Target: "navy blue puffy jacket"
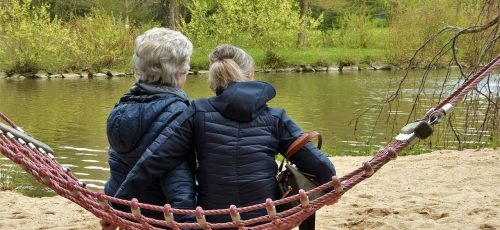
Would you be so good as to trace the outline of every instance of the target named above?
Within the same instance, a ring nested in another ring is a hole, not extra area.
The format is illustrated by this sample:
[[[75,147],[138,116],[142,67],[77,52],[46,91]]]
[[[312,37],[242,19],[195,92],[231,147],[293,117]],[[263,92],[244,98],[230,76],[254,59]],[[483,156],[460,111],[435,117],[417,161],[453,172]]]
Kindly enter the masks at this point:
[[[197,176],[199,185],[198,204],[205,209],[226,209],[231,203],[240,206],[245,206],[264,202],[266,198],[278,199],[279,195],[276,181],[277,167],[275,159],[277,153],[285,153],[289,145],[302,134],[301,130],[285,113],[283,109],[276,109],[267,107],[266,103],[275,96],[275,89],[268,83],[256,81],[234,83],[216,96],[209,99],[202,99],[194,101],[189,111],[182,115],[167,128],[163,131],[161,136],[147,150],[117,193],[118,197],[129,198],[136,195],[128,192],[133,188],[171,169],[172,159],[182,159],[182,155],[188,153],[189,147],[195,145],[198,163]],[[315,175],[317,180],[321,183],[328,182],[335,173],[333,165],[327,157],[309,143],[292,157],[291,161],[302,171]],[[231,220],[227,216],[207,217],[207,220],[214,222],[225,222]],[[242,215],[243,220],[257,216],[265,215],[265,210]]]
[[[155,140],[162,130],[180,114],[188,108],[189,102],[187,95],[180,89],[144,83],[135,83],[128,94],[124,94],[109,116],[107,123],[107,135],[110,146],[109,153],[110,178],[105,186],[105,194],[114,196],[117,190],[135,164],[149,145]],[[195,161],[191,154],[186,154],[184,159],[176,162],[175,168],[166,174],[158,175],[154,178],[154,183],[140,186],[142,191],[135,196],[140,202],[164,206],[165,203],[170,203],[173,207],[191,209],[195,207],[195,193],[194,172]],[[144,210],[143,215],[163,220],[163,214]],[[131,208],[115,205],[116,208],[129,212]],[[179,221],[185,221],[192,217],[182,216]]]

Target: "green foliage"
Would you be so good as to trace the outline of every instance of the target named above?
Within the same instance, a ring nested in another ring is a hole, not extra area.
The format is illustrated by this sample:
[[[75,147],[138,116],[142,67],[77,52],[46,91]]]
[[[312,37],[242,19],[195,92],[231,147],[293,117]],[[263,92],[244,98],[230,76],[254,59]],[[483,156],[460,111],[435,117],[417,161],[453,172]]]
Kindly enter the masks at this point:
[[[91,9],[95,4],[93,0],[76,0],[66,1],[44,0],[31,0],[31,6],[34,7],[46,6],[49,11],[51,18],[59,18],[64,20],[68,20],[74,16],[84,16],[90,13]]]
[[[426,41],[439,31],[448,26],[463,27],[467,27],[475,25],[480,25],[492,19],[495,15],[478,17],[487,10],[481,7],[484,3],[483,1],[469,0],[460,1],[442,0],[430,0],[414,1],[406,0],[397,2],[393,7],[391,12],[390,32],[388,38],[388,59],[393,63],[398,65],[409,60],[415,50]],[[486,36],[483,34],[474,34],[459,40],[458,47],[460,47],[460,57],[467,62],[472,62],[477,59],[479,51],[485,43]],[[428,63],[431,58],[441,50],[443,46],[451,37],[453,33],[449,32],[443,34],[433,42],[429,44],[426,49],[421,51],[421,55],[416,58],[416,64],[423,63]]]
[[[493,134],[491,136],[491,147],[495,149],[499,147],[500,145],[500,137],[498,131],[497,133],[493,132]]]
[[[264,67],[273,69],[278,68],[286,67],[287,65],[284,59],[277,54],[272,51],[268,50],[266,53],[266,56],[264,62]]]
[[[214,37],[215,35],[215,28],[214,24],[215,22],[213,16],[209,13],[214,6],[206,1],[198,0],[193,0],[185,5],[191,13],[191,17],[189,22],[181,21],[181,26],[183,33],[190,38],[193,43],[198,44],[204,47],[212,47],[213,41],[218,39]],[[212,43],[209,42],[212,41]]]
[[[203,0],[194,0],[185,6],[192,12],[191,21],[182,23],[182,31],[200,45],[204,46],[204,42],[213,41],[208,44],[219,43],[230,43],[241,46],[246,46],[255,44],[266,49],[277,47],[290,46],[291,41],[283,39],[283,34],[292,33],[296,34],[298,30],[299,17],[295,0],[268,1],[238,0],[217,0],[214,7]]]
[[[371,17],[363,12],[357,13],[349,13],[343,16],[341,20],[340,35],[342,43],[345,46],[353,48],[359,48],[357,47],[366,48],[371,44],[369,44],[372,39],[372,35],[371,31],[376,26],[371,22]]]
[[[8,0],[0,10],[1,25],[0,38],[4,44],[0,49],[0,68],[10,72],[24,73],[29,72],[35,72],[40,69],[52,71],[59,71],[75,69],[92,69],[109,68],[113,66],[123,66],[129,63],[133,44],[133,36],[130,31],[126,30],[122,22],[109,15],[104,10],[93,9],[87,18],[75,17],[65,23],[57,18],[51,19],[47,5],[32,7],[29,0],[22,3],[16,0]]]
[[[124,66],[128,64],[133,53],[133,44],[134,36],[131,31],[125,28],[124,24],[121,20],[117,20],[113,15],[106,14],[105,10],[94,8],[88,17],[83,18],[79,17],[75,18],[69,22],[73,32],[78,39],[78,47],[75,51],[74,62],[74,67],[80,69],[91,69],[98,70],[102,68],[109,68],[119,66]]]
[[[10,170],[0,164],[0,191],[13,190],[15,189],[15,178],[16,178],[14,173]]]
[[[324,14],[322,13],[315,17],[312,15],[312,11],[310,10],[308,14],[308,20],[306,29],[307,37],[307,47],[322,47],[323,45],[323,41],[319,35],[321,34],[320,31],[322,23],[324,20]]]
[[[51,22],[47,6],[42,6],[31,9],[29,0],[25,1],[21,4],[16,0],[8,0],[3,3],[4,7],[0,8],[1,28],[0,34],[3,45],[0,54],[0,68],[7,70],[7,72],[31,72],[41,68],[48,69],[59,67],[66,68],[70,66],[71,62],[70,58],[61,58],[61,55],[68,52],[70,55],[76,46],[76,42],[70,31],[64,27],[61,21],[56,18]]]
[[[180,28],[192,41],[195,47],[191,67],[199,69],[208,69],[207,55],[217,44],[230,43],[241,47],[253,54],[259,67],[308,64],[319,62],[337,62],[343,60],[351,60],[356,62],[387,61],[393,64],[400,65],[408,60],[415,49],[433,34],[448,25],[464,27],[483,24],[496,15],[481,14],[484,10],[484,1],[426,0],[419,1],[405,0],[363,0],[347,1],[311,0],[307,24],[307,47],[296,48],[296,43],[300,25],[298,1],[294,0],[262,1],[244,0],[179,0]],[[23,73],[40,70],[59,71],[86,69],[98,70],[112,68],[129,69],[134,37],[152,27],[159,26],[164,19],[163,1],[147,1],[129,0],[129,12],[132,29],[124,29],[125,6],[123,1],[117,0],[64,1],[60,0],[0,0],[0,67],[2,71]],[[459,58],[465,63],[475,63],[488,37],[480,35],[469,35],[459,39]],[[428,61],[441,47],[448,37],[444,36],[429,46],[417,59],[417,63]],[[500,52],[500,46],[495,45],[492,52]],[[484,33],[492,33],[495,26]],[[272,57],[280,57],[279,63]],[[268,50],[277,56],[268,55]]]

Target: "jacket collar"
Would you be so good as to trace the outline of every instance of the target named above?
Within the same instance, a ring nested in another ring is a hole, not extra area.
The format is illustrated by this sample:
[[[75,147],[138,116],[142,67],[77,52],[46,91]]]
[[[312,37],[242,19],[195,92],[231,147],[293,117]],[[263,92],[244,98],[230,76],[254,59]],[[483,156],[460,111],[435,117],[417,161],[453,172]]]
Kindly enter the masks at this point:
[[[130,93],[134,95],[142,95],[147,94],[145,95],[164,94],[172,94],[177,96],[181,98],[186,101],[190,100],[189,99],[188,95],[181,89],[179,88],[162,85],[158,84],[154,84],[142,82],[137,82],[132,85],[132,86],[130,90]]]

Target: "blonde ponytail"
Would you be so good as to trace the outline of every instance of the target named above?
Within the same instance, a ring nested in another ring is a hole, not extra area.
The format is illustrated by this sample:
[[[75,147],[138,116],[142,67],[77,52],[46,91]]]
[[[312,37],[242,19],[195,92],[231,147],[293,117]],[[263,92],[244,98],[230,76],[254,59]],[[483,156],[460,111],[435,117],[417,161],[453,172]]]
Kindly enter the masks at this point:
[[[219,88],[223,89],[227,87],[231,82],[239,82],[248,80],[244,75],[241,69],[235,61],[231,59],[223,59],[212,62],[210,67],[208,77],[210,83],[210,87],[215,90]]]

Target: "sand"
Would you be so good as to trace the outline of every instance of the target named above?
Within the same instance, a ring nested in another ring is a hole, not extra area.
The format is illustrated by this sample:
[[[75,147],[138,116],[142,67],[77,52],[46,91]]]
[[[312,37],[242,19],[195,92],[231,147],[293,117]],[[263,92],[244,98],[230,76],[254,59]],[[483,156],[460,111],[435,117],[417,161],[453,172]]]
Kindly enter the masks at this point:
[[[500,162],[500,150],[483,149],[479,150],[448,151],[436,151],[425,155],[398,157],[395,161],[389,163],[371,178],[363,182],[345,194],[337,204],[324,208],[317,213],[317,229],[461,229],[500,229]],[[0,192],[0,229],[99,229],[98,220],[94,216],[61,197],[29,198],[14,192]],[[338,169],[338,175],[343,175],[370,158],[367,157],[333,157],[332,160]]]

